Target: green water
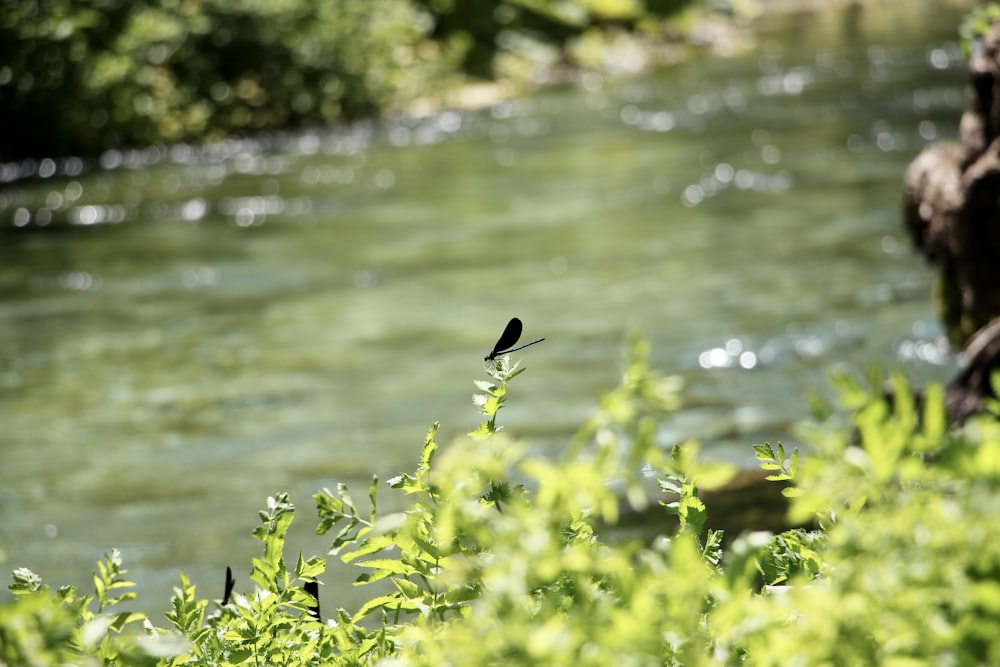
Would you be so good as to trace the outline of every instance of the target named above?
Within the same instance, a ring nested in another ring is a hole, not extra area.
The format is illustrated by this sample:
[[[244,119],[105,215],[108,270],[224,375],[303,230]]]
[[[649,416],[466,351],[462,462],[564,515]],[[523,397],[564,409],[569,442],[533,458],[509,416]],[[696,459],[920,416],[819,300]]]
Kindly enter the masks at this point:
[[[900,364],[916,379],[947,379],[951,368],[928,297],[933,273],[912,251],[900,227],[902,170],[929,140],[955,136],[966,70],[955,41],[958,10],[930,1],[767,19],[759,48],[734,58],[702,58],[639,78],[552,89],[479,112],[450,112],[429,118],[197,148],[106,154],[97,168],[80,173],[77,161],[37,162],[35,178],[16,179],[24,165],[4,165],[0,208],[0,401],[2,469],[0,543],[8,554],[5,570],[28,565],[54,584],[87,582],[95,559],[113,546],[121,549],[147,610],[164,609],[178,569],[191,575],[204,595],[221,596],[224,566],[232,565],[243,586],[256,544],[249,535],[267,495],[287,489],[301,508],[291,549],[321,554],[327,542],[312,535],[311,493],[344,480],[362,496],[370,478],[413,469],[426,427],[437,419],[445,443],[476,425],[472,380],[483,377],[481,361],[511,315],[525,320],[525,339],[545,336],[547,341],[517,354],[527,363],[501,418],[510,434],[552,454],[618,376],[625,333],[635,326],[651,340],[656,369],[685,377],[687,406],[663,435],[665,446],[689,435],[703,439],[708,454],[750,465],[752,442],[790,440],[789,426],[806,415],[806,394],[822,390],[831,364]],[[323,594],[327,609],[355,599],[335,570]]]

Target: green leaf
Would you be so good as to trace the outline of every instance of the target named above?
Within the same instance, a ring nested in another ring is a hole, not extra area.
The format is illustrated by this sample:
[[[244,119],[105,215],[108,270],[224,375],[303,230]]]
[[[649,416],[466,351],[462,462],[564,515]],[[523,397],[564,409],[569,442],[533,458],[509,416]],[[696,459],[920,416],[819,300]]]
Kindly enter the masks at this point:
[[[368,495],[371,507],[369,515],[369,520],[370,524],[374,525],[377,519],[377,495],[379,479],[377,475],[373,475],[372,480],[369,487],[369,491]]]
[[[305,560],[300,552],[296,566],[295,577],[302,579],[314,579],[325,571],[326,561],[318,557],[312,557]]]
[[[384,595],[373,598],[363,605],[353,617],[352,622],[358,623],[373,611],[380,609],[387,611],[407,610],[412,611],[416,609],[415,605],[401,597],[397,592],[392,594]]]
[[[9,587],[10,592],[15,595],[21,595],[37,591],[43,587],[43,582],[41,577],[29,569],[24,567],[15,569],[12,573],[13,582]]]
[[[496,429],[488,423],[482,423],[477,426],[477,428],[467,434],[470,437],[476,440],[483,440],[492,436]]]
[[[400,574],[407,575],[412,573],[412,568],[398,560],[390,559],[376,559],[370,560],[357,561],[357,565],[375,570],[382,576],[387,576],[393,574]]]
[[[407,579],[399,577],[393,578],[392,582],[402,596],[409,599],[413,599],[422,598],[426,593],[415,583]]]
[[[767,462],[773,462],[777,460],[775,452],[769,443],[765,443],[761,444],[754,444],[753,447],[755,457],[758,461]]]

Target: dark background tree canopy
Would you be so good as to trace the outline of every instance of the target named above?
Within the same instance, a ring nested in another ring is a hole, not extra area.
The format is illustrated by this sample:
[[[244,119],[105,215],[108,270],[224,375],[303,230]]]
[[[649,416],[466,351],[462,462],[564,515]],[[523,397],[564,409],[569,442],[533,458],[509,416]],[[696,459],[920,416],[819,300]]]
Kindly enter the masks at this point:
[[[32,157],[93,154],[109,148],[148,145],[163,142],[212,140],[233,134],[279,130],[344,121],[395,108],[469,78],[492,78],[496,53],[518,47],[509,35],[519,35],[562,52],[569,41],[589,30],[658,31],[664,17],[688,4],[688,0],[638,0],[606,3],[600,11],[584,1],[520,0],[486,3],[469,0],[332,0],[324,3],[313,0],[163,0],[135,3],[124,0],[11,0],[0,18],[0,124],[4,129],[0,160]]]

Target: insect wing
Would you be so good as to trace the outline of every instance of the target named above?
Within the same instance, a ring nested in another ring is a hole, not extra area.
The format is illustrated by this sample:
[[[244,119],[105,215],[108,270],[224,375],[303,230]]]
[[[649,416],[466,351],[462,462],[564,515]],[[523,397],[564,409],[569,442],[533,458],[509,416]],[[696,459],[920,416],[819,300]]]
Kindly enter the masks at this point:
[[[502,352],[502,351],[515,345],[520,337],[523,327],[521,320],[515,316],[508,323],[500,337],[496,343],[490,356],[491,359]]]
[[[315,604],[308,608],[308,614],[317,620],[321,620],[319,593],[319,584],[315,581],[303,582],[303,589],[314,598]]]
[[[222,604],[224,607],[229,601],[234,587],[235,581],[232,575],[231,568],[227,566],[224,593]]]

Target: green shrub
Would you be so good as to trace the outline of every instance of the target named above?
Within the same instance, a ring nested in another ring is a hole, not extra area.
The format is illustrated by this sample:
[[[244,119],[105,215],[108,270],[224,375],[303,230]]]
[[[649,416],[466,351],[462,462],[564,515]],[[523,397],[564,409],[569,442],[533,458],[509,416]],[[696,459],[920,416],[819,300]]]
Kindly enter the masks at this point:
[[[546,76],[553,65],[567,63],[582,64],[576,56],[575,42],[582,38],[601,43],[599,50],[606,54],[613,41],[624,33],[643,32],[660,23],[665,17],[678,14],[687,8],[700,4],[693,0],[505,0],[486,5],[476,0],[417,0],[435,19],[434,37],[442,43],[455,46],[454,52],[461,55],[461,70],[476,77],[490,79],[495,77],[531,80],[537,74]],[[664,37],[662,29],[654,29],[662,43]]]
[[[507,75],[531,80],[536,71],[563,62],[573,39],[585,34],[598,46],[603,28],[632,30],[657,23],[663,14],[678,11],[692,0],[509,0],[487,3],[466,0],[160,0],[138,4],[123,0],[9,0],[0,14],[0,125],[8,130],[0,147],[0,159],[94,154],[110,148],[188,141],[212,141],[231,135],[288,130],[337,123],[405,107],[420,98],[438,98],[467,77],[493,79],[499,58]]]
[[[521,369],[504,357],[491,364],[474,400],[486,419],[467,439],[439,449],[432,425],[415,472],[388,479],[388,490],[408,497],[405,511],[385,514],[379,508],[380,481],[374,478],[368,490],[370,510],[361,512],[345,486],[315,494],[319,532],[331,536],[331,554],[359,568],[358,586],[380,582],[376,593],[353,614],[341,609],[323,623],[307,613],[314,601],[301,587],[323,575],[324,559],[298,556],[292,568],[285,562],[285,537],[295,510],[284,493],[269,499],[254,535],[263,542],[263,555],[250,564],[255,591],[237,591],[230,603],[210,613],[183,574],[164,628],[143,614],[113,611],[130,594],[111,596],[128,585],[116,553],[98,565],[93,596],[79,597],[71,588],[53,592],[28,571],[15,572],[15,601],[0,608],[0,664],[83,663],[189,665],[271,664],[294,665],[831,665],[1000,664],[1000,426],[996,412],[973,421],[958,434],[947,431],[940,388],[930,387],[920,407],[901,376],[892,376],[893,400],[886,400],[878,376],[866,388],[844,375],[835,376],[847,412],[809,431],[813,450],[804,454],[761,443],[753,451],[774,480],[790,480],[791,520],[814,520],[817,529],[743,534],[724,547],[721,534],[704,530],[705,507],[697,497],[698,486],[713,486],[732,472],[727,466],[698,461],[696,443],[685,443],[665,453],[656,443],[660,422],[677,404],[677,380],[656,377],[646,365],[646,346],[636,340],[621,385],[607,395],[557,463],[528,453],[499,429],[497,418]],[[655,475],[666,495],[662,508],[680,521],[651,543],[613,535],[624,497],[633,506],[648,502],[647,474]]]
[[[0,19],[0,122],[13,129],[0,149],[0,159],[50,152],[61,154],[93,153],[111,147],[218,138],[231,134],[286,129],[343,121],[412,100],[440,82],[446,67],[444,57],[426,40],[432,18],[406,0],[333,0],[318,3],[310,0],[237,0],[170,0],[138,4],[120,0],[100,0],[82,5],[68,0],[18,0],[6,4]]]

